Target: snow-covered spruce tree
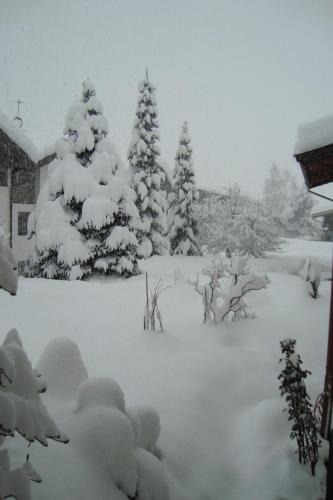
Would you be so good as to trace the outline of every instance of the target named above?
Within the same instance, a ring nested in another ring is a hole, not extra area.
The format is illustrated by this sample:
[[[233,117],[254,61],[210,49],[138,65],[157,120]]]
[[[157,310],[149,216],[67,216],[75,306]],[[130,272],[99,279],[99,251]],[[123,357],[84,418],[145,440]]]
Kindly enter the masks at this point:
[[[161,184],[164,180],[165,175],[159,163],[160,150],[159,145],[159,137],[155,89],[148,76],[147,70],[145,79],[139,83],[136,116],[134,122],[131,142],[128,153],[131,176],[131,184],[136,194],[136,203],[142,223],[142,227],[137,236],[140,244],[139,252],[141,256],[147,258],[151,255],[165,253],[168,249],[168,241],[166,237],[167,222],[166,218],[167,208],[166,193],[161,188]]]
[[[107,138],[107,122],[103,114],[103,108],[90,81],[85,81],[83,85],[83,93],[80,101],[71,106],[66,118],[64,131],[65,137],[57,142],[57,159],[49,165],[48,181],[40,193],[35,211],[29,219],[29,232],[36,235],[36,255],[32,264],[32,274],[36,276],[59,279],[80,279],[96,275],[117,275],[127,277],[137,273],[137,247],[136,230],[140,224],[139,216],[134,203],[135,195],[125,180],[119,158],[114,146]]]
[[[194,205],[198,198],[198,193],[195,189],[195,179],[192,158],[192,154],[191,139],[188,130],[187,122],[185,122],[180,135],[179,144],[175,160],[176,160],[173,176],[174,183],[173,192],[169,194],[168,233],[170,241],[170,251],[171,255],[177,254],[186,255],[200,255],[201,253],[196,238],[198,231],[197,226],[197,222],[194,210]]]
[[[288,420],[292,421],[291,439],[296,439],[298,447],[298,454],[299,462],[310,467],[312,475],[315,475],[315,468],[319,458],[318,450],[320,443],[316,420],[313,413],[313,408],[304,381],[311,372],[307,370],[302,370],[302,361],[299,355],[295,353],[296,340],[292,339],[286,339],[280,342],[282,353],[285,357],[279,360],[284,363],[284,367],[278,378],[280,381],[280,390],[281,396],[285,396],[287,405]]]
[[[208,251],[215,253],[222,251],[230,251],[257,257],[263,256],[266,251],[276,251],[280,246],[279,233],[274,218],[268,214],[260,202],[242,193],[237,185],[229,187],[224,193],[223,198],[217,197],[211,201],[208,207],[201,203],[199,207],[198,217],[199,239]]]

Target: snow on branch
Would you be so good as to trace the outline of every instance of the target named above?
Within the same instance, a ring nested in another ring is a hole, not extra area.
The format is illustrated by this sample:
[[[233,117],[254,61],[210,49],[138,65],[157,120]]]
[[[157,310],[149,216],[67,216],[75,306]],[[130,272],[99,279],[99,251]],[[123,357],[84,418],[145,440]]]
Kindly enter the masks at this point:
[[[251,291],[258,290],[266,288],[269,281],[267,276],[259,276],[250,271],[249,262],[249,258],[245,256],[234,255],[229,259],[224,255],[214,261],[207,267],[203,269],[203,273],[209,277],[209,283],[199,284],[199,277],[192,283],[197,293],[202,296],[204,311],[204,322],[222,323],[230,313],[234,314],[233,319],[236,319],[237,315],[242,312],[247,318],[247,305],[243,297]],[[222,299],[222,304],[220,304],[220,299]],[[225,281],[221,282],[222,278]]]

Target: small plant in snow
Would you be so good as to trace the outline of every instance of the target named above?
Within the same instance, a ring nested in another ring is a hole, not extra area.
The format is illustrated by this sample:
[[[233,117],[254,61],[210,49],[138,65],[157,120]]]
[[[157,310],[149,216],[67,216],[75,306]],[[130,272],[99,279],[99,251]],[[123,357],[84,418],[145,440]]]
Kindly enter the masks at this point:
[[[296,439],[298,447],[298,454],[299,462],[310,467],[312,475],[315,475],[315,468],[318,461],[319,455],[318,449],[321,442],[319,438],[316,419],[313,413],[313,408],[304,381],[311,372],[308,370],[302,370],[302,361],[299,355],[295,353],[296,340],[292,339],[286,339],[280,342],[282,353],[285,357],[280,359],[280,363],[284,362],[284,367],[278,378],[281,382],[279,387],[281,395],[285,397],[287,405],[288,420],[292,421],[292,429],[290,435],[291,439]]]
[[[303,268],[300,270],[300,275],[302,279],[306,289],[312,298],[316,299],[318,295],[318,291],[320,283],[321,274],[319,269],[312,261],[310,257],[305,261]]]
[[[149,294],[148,273],[146,273],[146,300],[144,316],[144,329],[149,330],[156,331],[156,325],[158,321],[161,333],[164,331],[162,320],[161,313],[158,306],[158,300],[160,296],[168,287],[160,280],[157,283],[154,289],[150,293],[150,297]]]
[[[224,255],[213,261],[210,266],[206,267],[202,272],[209,277],[209,282],[205,284],[199,284],[199,278],[194,282],[195,290],[202,296],[204,311],[204,322],[211,321],[215,323],[221,323],[232,312],[234,320],[242,311],[247,318],[246,310],[248,307],[243,297],[252,290],[259,290],[266,287],[269,282],[267,276],[262,277],[255,274],[250,270],[248,257],[234,254],[229,258]]]

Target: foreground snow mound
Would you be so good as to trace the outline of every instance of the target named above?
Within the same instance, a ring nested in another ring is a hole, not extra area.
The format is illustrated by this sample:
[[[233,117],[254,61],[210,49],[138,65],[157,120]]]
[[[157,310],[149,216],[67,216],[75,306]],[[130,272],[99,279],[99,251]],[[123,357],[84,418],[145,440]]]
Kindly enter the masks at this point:
[[[125,413],[125,402],[124,395],[119,385],[111,379],[102,377],[95,377],[97,378],[92,378],[83,383],[80,387],[78,393],[75,412],[81,412],[89,408],[100,407],[113,408]]]
[[[238,437],[239,449],[251,447],[253,455],[238,454],[238,468],[243,471],[243,478],[242,485],[236,486],[234,498],[246,498],[250,500],[274,500],[278,498],[317,500],[323,497],[323,486],[325,479],[325,465],[318,461],[315,479],[308,468],[299,464],[295,454],[295,446],[290,440],[289,435],[291,426],[283,413],[283,405],[280,399],[266,399],[253,406],[235,421],[235,426],[238,430]]]
[[[106,475],[110,477],[116,486],[127,495],[131,497],[135,495],[138,480],[137,467],[134,451],[134,436],[131,424],[128,418],[120,411],[115,408],[98,406],[83,409],[85,410],[75,414],[72,423],[73,427],[70,433],[72,444],[85,458],[93,469],[103,470]]]
[[[55,338],[45,348],[37,365],[37,368],[42,375],[46,383],[48,392],[48,396],[65,401],[74,400],[77,390],[80,384],[88,378],[88,374],[80,353],[78,346],[72,340],[65,338]]]
[[[136,442],[137,446],[153,453],[156,451],[156,447],[157,441],[159,437],[161,429],[160,422],[160,418],[158,412],[152,408],[148,407],[136,407],[138,408],[131,409],[129,413],[134,421],[139,422],[139,428],[140,430],[136,432],[137,438]]]
[[[170,498],[169,490],[165,475],[165,472],[162,464],[155,456],[143,449],[138,448],[135,450],[135,454],[138,465],[138,474],[139,478],[138,482],[136,500],[169,500]]]
[[[122,390],[116,382],[107,378],[93,378],[83,382],[78,391],[76,404],[70,426],[71,441],[73,445],[92,467],[104,472],[125,495],[141,500],[169,500],[169,492],[166,478],[162,464],[150,451],[154,451],[160,431],[160,421],[158,413],[150,408],[139,408],[126,413],[124,396]]]

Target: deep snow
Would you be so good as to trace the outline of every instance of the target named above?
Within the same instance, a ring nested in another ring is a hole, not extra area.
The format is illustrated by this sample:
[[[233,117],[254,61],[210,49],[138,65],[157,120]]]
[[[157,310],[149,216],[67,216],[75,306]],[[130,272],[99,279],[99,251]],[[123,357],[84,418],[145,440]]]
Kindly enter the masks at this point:
[[[158,442],[170,480],[172,500],[267,500],[281,498],[309,500],[320,498],[320,481],[324,470],[318,465],[318,476],[313,478],[305,467],[299,466],[294,450],[295,446],[288,438],[290,429],[278,391],[279,341],[287,337],[295,338],[305,367],[313,372],[308,381],[308,389],[314,399],[322,389],[326,355],[330,283],[323,280],[317,301],[307,295],[300,278],[293,273],[300,269],[303,257],[313,255],[326,273],[330,269],[331,243],[296,241],[286,242],[283,253],[256,260],[258,271],[266,271],[271,282],[267,289],[248,295],[247,301],[255,313],[255,319],[232,321],[216,326],[203,325],[201,298],[186,281],[200,272],[209,259],[201,257],[154,257],[141,266],[149,271],[151,284],[160,278],[172,286],[161,296],[160,307],[166,332],[162,333],[143,332],[144,292],[144,275],[126,281],[66,282],[37,279],[20,279],[18,294],[14,299],[0,290],[1,328],[3,337],[11,327],[17,328],[34,366],[48,343],[56,337],[67,337],[77,343],[90,377],[109,377],[118,382],[125,396],[126,407],[151,406],[158,411],[161,421],[161,433]],[[94,467],[77,445],[79,432],[74,426],[73,416],[74,402],[60,401],[46,392],[43,399],[57,424],[73,440],[67,445],[52,443],[47,449],[37,445],[30,447],[31,461],[45,481],[40,485],[33,485],[34,500],[124,499],[96,460]],[[17,460],[21,459],[24,443],[18,438],[14,447]],[[148,457],[140,456],[143,470]]]

